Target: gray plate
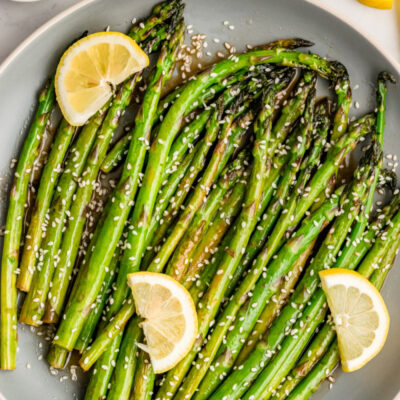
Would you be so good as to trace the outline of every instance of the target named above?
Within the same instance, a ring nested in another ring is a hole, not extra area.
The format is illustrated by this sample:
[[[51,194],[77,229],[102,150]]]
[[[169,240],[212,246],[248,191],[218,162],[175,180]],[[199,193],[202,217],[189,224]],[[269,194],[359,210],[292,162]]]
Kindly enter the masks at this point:
[[[335,15],[307,1],[279,0],[188,0],[185,13],[187,24],[192,24],[194,32],[207,33],[210,52],[214,52],[225,40],[235,45],[239,49],[243,49],[246,43],[257,44],[278,38],[303,37],[317,43],[313,50],[324,56],[344,62],[350,73],[353,87],[359,84],[359,89],[354,91],[354,98],[361,106],[352,113],[357,116],[374,107],[374,82],[378,72],[384,69],[394,72],[400,82],[398,66],[360,32]],[[0,120],[2,125],[0,154],[1,200],[0,211],[4,214],[6,196],[10,178],[9,161],[17,154],[39,90],[48,76],[53,72],[63,48],[86,29],[92,32],[99,31],[110,25],[111,30],[127,31],[133,17],[139,18],[147,15],[155,0],[97,0],[84,2],[47,24],[24,43],[14,53],[0,68]],[[337,373],[338,380],[330,392],[326,386],[315,395],[314,399],[392,400],[400,388],[400,314],[396,308],[400,301],[400,271],[396,270],[400,265],[396,265],[383,291],[391,316],[391,325],[388,340],[382,352],[362,370],[351,374]],[[28,398],[32,400],[82,398],[82,389],[79,384],[68,379],[60,382],[60,376],[70,376],[64,371],[55,377],[51,376],[45,361],[37,359],[44,349],[39,347],[41,340],[26,327],[20,327],[19,334],[20,339],[17,371],[11,372],[0,372],[0,392],[9,400],[18,400]],[[387,153],[400,153],[400,142],[398,131],[400,120],[400,85],[390,89],[388,97],[388,116],[385,149]],[[235,27],[232,31],[222,23],[226,20]],[[218,45],[213,43],[212,38],[219,38],[222,42]]]

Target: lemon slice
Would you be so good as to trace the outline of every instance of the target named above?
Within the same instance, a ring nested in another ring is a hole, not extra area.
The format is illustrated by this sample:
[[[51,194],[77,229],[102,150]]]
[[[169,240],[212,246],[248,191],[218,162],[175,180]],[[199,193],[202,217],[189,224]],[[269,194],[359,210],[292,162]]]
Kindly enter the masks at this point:
[[[377,289],[364,277],[356,272],[339,268],[335,268],[319,272],[322,283],[322,287],[327,297],[328,304],[333,317],[336,328],[343,371],[351,372],[359,369],[379,353],[385,343],[390,323],[388,311],[382,297]]]
[[[55,84],[57,99],[64,117],[71,125],[78,126],[82,125],[105,104],[112,95],[116,86],[125,80],[134,73],[140,71],[149,64],[149,59],[133,39],[119,32],[100,32],[85,37],[76,42],[66,50],[59,63],[56,71]]]
[[[391,9],[393,5],[393,0],[357,0],[361,3],[367,6],[379,9]]]
[[[128,275],[128,283],[132,290],[137,313],[145,320],[140,324],[143,329],[147,344],[137,344],[140,348],[149,353],[152,365],[155,373],[163,373],[174,367],[191,349],[197,336],[198,328],[197,316],[194,303],[188,291],[174,279],[164,274],[148,272],[136,272]]]

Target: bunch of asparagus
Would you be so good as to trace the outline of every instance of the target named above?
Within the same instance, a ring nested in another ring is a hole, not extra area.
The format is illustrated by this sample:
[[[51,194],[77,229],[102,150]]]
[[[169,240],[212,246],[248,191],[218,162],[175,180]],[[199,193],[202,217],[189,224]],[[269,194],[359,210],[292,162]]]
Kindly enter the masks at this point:
[[[349,77],[343,65],[294,49],[313,45],[302,39],[279,40],[227,58],[188,80],[162,98],[163,88],[172,75],[184,37],[183,5],[180,0],[174,0],[155,5],[150,16],[132,28],[129,34],[148,53],[158,52],[158,58],[149,78],[131,130],[119,138],[114,136],[143,76],[138,72],[119,87],[114,97],[80,130],[61,120],[46,161],[41,163],[40,148],[51,115],[56,108],[53,80],[41,92],[37,110],[19,158],[9,202],[1,268],[0,360],[2,369],[15,369],[17,348],[17,289],[26,293],[19,320],[28,325],[58,324],[47,359],[51,366],[63,369],[72,350],[81,353],[80,366],[85,370],[93,369],[85,400],[112,399],[306,399],[329,377],[339,360],[337,342],[324,295],[319,286],[318,270],[334,267],[356,269],[380,289],[393,263],[400,240],[400,196],[392,186],[392,201],[373,212],[373,197],[384,173],[382,152],[385,121],[386,83],[395,79],[387,72],[379,74],[377,88],[377,110],[348,124],[352,98]],[[177,366],[163,376],[155,376],[148,355],[136,346],[144,339],[125,275],[142,269],[169,274],[188,289],[197,307],[200,332],[191,351]],[[370,146],[352,176],[344,179],[339,173],[345,157],[370,133]],[[315,97],[318,75],[334,84],[335,99]],[[40,175],[33,211],[27,215],[25,203],[33,174]],[[118,177],[111,193],[102,186],[102,179],[110,175]],[[23,220],[29,220],[28,230],[23,234]]]

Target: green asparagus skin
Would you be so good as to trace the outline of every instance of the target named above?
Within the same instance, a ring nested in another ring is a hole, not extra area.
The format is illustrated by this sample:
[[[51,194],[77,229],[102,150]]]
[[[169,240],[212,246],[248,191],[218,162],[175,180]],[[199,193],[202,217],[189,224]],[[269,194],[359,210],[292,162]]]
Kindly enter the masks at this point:
[[[218,107],[213,113],[210,120],[208,122],[206,129],[206,134],[203,140],[203,143],[198,151],[194,156],[194,158],[188,170],[190,179],[193,179],[192,171],[201,169],[196,166],[199,165],[204,165],[207,152],[210,146],[207,144],[213,143],[217,135],[220,118],[220,110]],[[110,313],[115,313],[119,308],[129,293],[129,289],[126,280],[126,274],[129,272],[133,272],[138,269],[139,265],[138,264],[136,269],[127,269],[129,260],[130,257],[134,257],[133,260],[137,259],[137,256],[132,256],[134,249],[131,244],[130,251],[124,251],[125,263],[121,268],[117,281],[117,289],[113,295],[113,304]],[[184,177],[177,190],[179,191],[183,181],[187,183]],[[134,236],[132,232],[130,236]]]
[[[46,305],[46,315],[50,316],[51,323],[57,322],[63,308],[66,294],[69,284],[69,280],[77,254],[78,246],[86,218],[86,207],[89,203],[93,192],[98,172],[115,130],[124,111],[130,103],[136,83],[141,79],[141,73],[138,73],[124,84],[122,86],[113,100],[105,118],[87,162],[83,175],[85,179],[80,182],[80,185],[75,194],[77,200],[72,204],[71,211],[72,221],[69,225],[69,229],[65,233],[63,237],[60,258],[55,270]],[[152,51],[152,44],[150,44],[150,51]]]
[[[49,365],[55,368],[62,369],[64,368],[69,358],[70,354],[71,353],[66,350],[55,346],[51,346],[49,351],[46,357],[47,362],[48,361]]]
[[[324,356],[301,383],[297,386],[290,395],[285,398],[288,400],[305,400],[309,398],[319,387],[322,381],[326,379],[330,375],[336,367],[339,361],[339,353],[337,341],[334,341],[331,345],[328,351]]]
[[[331,134],[331,141],[334,142],[338,140],[347,130],[348,122],[349,111],[352,101],[352,95],[350,83],[348,74],[345,68],[341,64],[341,67],[344,72],[342,76],[337,80],[335,86],[335,90],[337,98],[336,103],[336,112],[334,118]]]
[[[229,136],[231,133],[230,125],[233,119],[233,114],[229,115],[225,118],[229,120],[224,124],[227,128],[222,130],[212,156],[202,177],[197,187],[185,209],[181,214],[173,230],[150,265],[148,270],[155,271],[161,271],[166,264],[169,258],[187,229],[195,213],[198,209],[203,201],[216,177],[218,176],[227,160],[227,157],[224,158]]]
[[[94,369],[85,394],[85,400],[97,400],[105,398],[108,390],[108,385],[112,375],[113,370],[113,366],[117,359],[122,337],[122,331],[112,341],[106,351],[102,356],[98,363],[99,367],[98,369]]]
[[[266,344],[259,344],[265,347],[265,354],[257,361],[253,358],[252,364],[247,360],[240,371],[234,371],[213,395],[216,396],[223,391],[229,390],[229,398],[237,398],[243,394],[247,387],[257,376],[260,370],[284,337],[286,330],[291,328],[292,323],[300,311],[301,305],[306,303],[318,287],[319,280],[317,274],[318,270],[330,265],[331,259],[335,257],[346,237],[347,233],[360,209],[361,204],[365,203],[368,193],[367,187],[374,179],[374,165],[377,159],[368,159],[369,163],[364,164],[355,172],[355,180],[349,189],[343,208],[343,214],[337,218],[319,250],[313,262],[308,268],[305,275],[297,286],[288,304],[270,329]],[[259,315],[259,304],[265,304],[265,279],[261,278],[253,291],[248,310],[248,316],[238,324],[242,325],[251,320],[253,314],[253,326]],[[241,382],[234,392],[229,387],[232,381],[238,378],[237,375],[241,375]],[[230,334],[234,340],[240,338],[243,332],[235,332],[236,326]]]
[[[334,328],[327,322],[326,322],[305,353],[296,366],[291,372],[288,379],[285,380],[273,398],[275,400],[285,399],[289,394],[310,371],[326,352],[336,335]],[[372,245],[372,241],[380,231],[382,224],[382,220],[386,224],[384,220],[391,217],[393,209],[387,208],[383,214],[378,215],[374,223],[372,223],[367,233],[364,237],[369,239],[358,242],[355,252],[355,261],[351,267],[352,269],[360,263],[364,254],[363,247],[367,251]],[[394,240],[390,240],[391,243],[385,242],[386,249],[388,250],[381,263],[381,252],[374,251],[375,257],[366,262],[376,265],[380,264],[382,266],[376,271],[377,275],[382,276],[381,271],[388,271],[397,251],[398,244]],[[371,282],[373,282],[374,271],[371,278]],[[380,216],[385,216],[385,218],[380,218]],[[343,265],[338,264],[339,268]]]
[[[324,319],[328,309],[325,295],[321,288],[319,289],[308,305],[305,308],[301,316],[282,344],[278,354],[267,366],[256,381],[251,385],[249,389],[242,398],[247,400],[256,399],[265,400],[270,398],[273,392],[279,384],[282,378],[290,371],[291,365],[300,355],[303,349],[307,344],[317,327]]]
[[[213,220],[211,224],[195,248],[191,257],[188,269],[185,275],[183,282],[184,286],[189,289],[199,276],[199,274],[210,256],[210,254],[213,254],[229,227],[241,209],[246,187],[246,182],[242,180],[235,185],[232,191],[227,197],[218,211],[218,215]]]
[[[269,365],[266,370],[264,370],[246,394],[246,398],[261,398],[265,399],[269,397],[271,393],[277,386],[285,375],[289,368],[291,368],[294,361],[297,357],[293,352],[285,362],[285,364],[281,364],[279,368],[279,373],[276,378],[271,375],[271,371],[273,367]],[[295,304],[299,305],[296,298],[296,294],[300,291],[305,291],[306,288],[311,293],[316,289],[312,289],[313,285],[306,285],[302,286],[300,285],[296,290],[295,294],[291,299],[291,304]],[[374,175],[373,173],[369,180],[370,190],[375,188],[370,184],[375,180]],[[353,233],[359,229],[359,219],[353,228],[353,232],[350,236],[351,238]],[[367,192],[364,202],[367,206],[369,201],[369,193]],[[379,165],[379,157],[375,157],[375,165]],[[364,262],[358,270],[362,273],[366,273],[362,269]],[[334,226],[333,229],[337,232],[341,231]],[[284,360],[284,355],[281,356],[281,352],[278,357]],[[305,278],[310,284],[310,279],[307,279],[308,273]],[[344,215],[344,219],[349,214],[345,212]],[[276,365],[276,358],[272,363]],[[330,335],[329,331],[325,333],[329,336]],[[339,265],[339,267],[347,267],[343,265]],[[366,277],[370,276],[367,272]]]
[[[45,235],[42,241],[40,251],[40,259],[33,277],[30,290],[25,300],[22,311],[20,316],[20,320],[25,323],[39,323],[42,319],[44,311],[43,305],[46,301],[50,283],[53,276],[54,266],[55,261],[60,244],[68,212],[82,172],[89,154],[92,148],[98,130],[104,118],[108,105],[105,105],[89,122],[82,130],[73,144],[70,150],[66,161],[64,170],[56,187],[55,193],[53,197]],[[34,298],[39,300],[33,302]]]
[[[138,363],[134,379],[133,387],[131,396],[129,400],[152,400],[153,391],[155,380],[155,375],[152,370],[150,359],[147,353],[140,351],[138,359]]]
[[[2,255],[1,274],[1,286],[0,339],[0,368],[8,370],[16,368],[17,337],[17,289],[16,284],[20,245],[24,211],[29,181],[34,161],[36,157],[39,144],[55,102],[54,87],[53,81],[42,90],[39,99],[39,104],[19,158],[11,189],[6,222]]]
[[[95,184],[101,163],[104,157],[110,141],[119,121],[123,111],[129,105],[137,79],[135,77],[123,86],[113,101],[100,129],[82,174],[82,178],[75,194],[75,200],[72,204],[68,221],[68,228],[64,233],[62,240],[59,259],[55,269],[47,301],[48,310],[45,312],[53,316],[57,322],[61,314],[64,301],[77,254],[79,248],[79,244],[86,220],[87,211],[86,210],[95,189]]]
[[[101,166],[101,170],[105,173],[111,172],[119,163],[127,152],[129,145],[130,141],[133,137],[129,134],[127,134],[122,137],[115,143],[113,147],[107,154]]]
[[[173,140],[181,125],[182,117],[193,99],[223,76],[227,76],[247,66],[265,63],[279,63],[290,66],[300,66],[317,70],[322,76],[332,78],[342,73],[335,66],[315,55],[278,49],[272,50],[258,50],[239,55],[234,60],[230,59],[221,62],[193,79],[168,112],[162,123],[153,149],[150,153],[140,192],[136,204],[144,204],[143,199],[149,195],[151,201],[145,202],[148,209],[152,211],[157,191],[160,186],[160,177]],[[113,217],[109,227],[107,219],[103,225],[103,229],[107,228],[108,233],[106,242],[101,247],[101,259],[95,263],[95,273],[89,273],[86,279],[80,284],[81,288],[67,309],[65,317],[61,323],[58,333],[58,338],[53,342],[66,348],[71,348],[80,332],[85,316],[80,310],[84,310],[92,304],[99,292],[105,274],[103,261],[111,248],[113,253],[117,240],[110,240],[110,236],[119,238],[122,230],[116,235],[116,222]],[[125,224],[127,216],[119,219]],[[147,232],[141,229],[140,237]],[[96,258],[94,251],[91,261]],[[137,159],[137,152],[134,158]],[[131,144],[131,149],[135,146]]]
[[[62,120],[57,133],[46,164],[43,171],[38,190],[33,211],[26,238],[20,264],[20,268],[23,272],[27,270],[28,272],[20,274],[17,281],[17,286],[20,290],[28,292],[29,291],[37,260],[37,256],[40,246],[45,219],[58,178],[61,172],[62,164],[70,143],[78,128],[69,125],[65,120]]]
[[[306,191],[307,196],[298,196],[296,191],[286,207],[289,211],[280,217],[263,250],[252,268],[250,273],[245,277],[227,308],[227,315],[234,315],[236,311],[231,313],[231,308],[237,310],[243,303],[249,290],[253,288],[258,278],[279,246],[282,238],[286,230],[292,226],[296,226],[298,222],[317,197],[325,187],[325,182],[327,182],[338,166],[338,162],[342,159],[343,155],[350,151],[354,144],[354,141],[366,134],[370,129],[375,120],[374,116],[368,115],[368,116],[353,124],[351,129],[347,135],[341,137],[334,147],[329,150],[326,160],[320,167],[312,178]]]
[[[221,190],[224,192],[230,188],[236,181],[245,171],[245,164],[249,157],[246,151],[243,151],[232,163],[227,169],[218,185],[211,194],[213,200],[217,201]],[[127,343],[123,352],[122,348],[119,356],[124,358],[129,359],[133,356],[132,349],[134,341],[126,337]],[[146,381],[150,381],[154,380],[154,373],[151,367],[146,367],[146,369],[148,376],[141,376],[141,379],[145,379]],[[125,385],[130,385],[133,379],[128,379]],[[214,206],[214,201],[210,201],[206,204],[208,205]],[[144,366],[144,361],[142,360],[139,362]],[[200,219],[203,214],[200,211]],[[143,357],[143,352],[139,358],[139,359]],[[141,399],[141,396],[137,395],[135,396]],[[217,193],[216,197],[212,195]],[[120,378],[121,380],[124,378]]]
[[[186,232],[179,243],[166,269],[166,273],[172,276],[176,280],[181,281],[186,271],[187,265],[186,260],[190,261],[190,254],[204,231],[207,227],[221,203],[228,190],[232,188],[242,176],[246,176],[245,164],[248,164],[249,156],[245,149],[239,155],[235,161],[229,166],[227,170],[218,181],[215,188],[210,192],[202,206],[196,213]]]
[[[104,234],[99,234],[88,264],[86,275],[79,284],[74,296],[66,310],[65,318],[61,323],[54,343],[62,347],[69,349],[73,347],[79,335],[86,318],[86,308],[81,308],[80,304],[91,291],[94,296],[90,303],[91,305],[97,296],[104,278],[105,268],[112,256],[109,251],[110,246],[114,252],[120,238],[131,207],[138,183],[138,178],[141,171],[151,130],[151,122],[164,84],[171,72],[179,45],[182,39],[184,28],[184,23],[180,22],[176,30],[160,54],[156,69],[147,90],[142,104],[135,121],[135,129],[130,148],[121,178],[116,190],[119,195],[115,195],[114,201],[107,210],[108,214],[100,228]],[[79,323],[79,329],[74,330],[71,326]],[[99,288],[91,283],[97,281]],[[88,287],[86,282],[90,282]]]
[[[336,366],[339,360],[339,352],[337,340],[333,342],[321,360],[316,353],[319,348],[323,348],[322,340],[326,341],[331,336],[336,337],[335,329],[326,323],[310,346],[310,351],[306,365],[303,362],[304,370],[302,374],[295,374],[299,372],[297,368],[292,371],[295,375],[295,384],[289,388],[285,398],[292,399],[307,399],[310,395],[316,391],[324,379],[328,377]],[[374,246],[368,254],[368,260],[363,262],[363,264],[373,263],[372,268],[362,268],[373,275],[364,275],[370,279],[372,284],[380,290],[389,271],[394,261],[400,241],[398,233],[394,239],[386,241],[386,248],[387,252],[382,259],[379,252],[375,252]],[[310,360],[319,362],[314,366]],[[300,363],[298,368],[302,368]],[[378,269],[374,270],[378,265]],[[290,394],[289,390],[293,390]],[[397,220],[396,224],[400,223]],[[327,334],[324,337],[323,333]],[[400,230],[394,229],[398,232]]]
[[[187,172],[180,182],[174,194],[162,208],[164,208],[163,214],[159,213],[157,206],[154,212],[146,238],[146,244],[149,248],[146,255],[143,259],[143,268],[147,268],[153,259],[155,254],[154,248],[159,238],[163,238],[172,220],[188,194],[192,185],[200,171],[204,168],[206,161],[206,157],[212,144],[215,140],[218,132],[218,125],[220,118],[220,109],[215,109],[211,115],[205,130],[205,136],[199,143],[199,147],[196,152]],[[122,291],[119,295],[120,301],[124,299]]]
[[[242,256],[247,243],[257,221],[257,212],[262,196],[264,185],[264,181],[267,171],[269,150],[271,143],[271,120],[275,95],[274,91],[271,87],[265,95],[261,111],[254,127],[255,139],[253,150],[253,166],[243,208],[238,218],[237,226],[240,227],[233,236],[219,266],[219,272],[214,278],[207,292],[198,305],[199,335],[194,347],[188,355],[171,372],[174,379],[170,380],[169,375],[158,393],[160,398],[170,398],[174,395],[183,376],[180,370],[187,370],[200,348],[209,328],[211,320],[216,314],[223,296],[231,274],[235,269]],[[179,370],[179,374],[175,375],[176,370]],[[177,393],[178,399],[182,392]]]
[[[135,373],[137,357],[136,355],[138,350],[137,344],[142,338],[142,333],[139,324],[139,318],[137,317],[132,319],[125,330],[125,332],[119,352],[115,370],[111,381],[110,390],[106,399],[113,400],[128,400],[131,392],[131,389]]]
[[[21,290],[28,291],[30,287],[30,283],[32,278],[34,266],[34,255],[32,255],[32,251],[29,248],[29,251],[26,251],[21,262],[21,272],[18,278],[18,286]],[[143,28],[138,30],[132,29],[128,34],[139,43],[144,41],[154,30],[155,26],[154,21],[147,20],[143,25]],[[158,17],[158,23],[160,23],[171,16],[176,11],[170,6],[167,5],[160,8],[160,14]],[[28,244],[27,248],[28,247],[34,248],[38,246],[36,242],[31,245]],[[38,241],[36,234],[32,240]],[[144,47],[146,51],[150,51],[151,48]],[[74,129],[70,126],[69,129]],[[68,129],[66,126],[65,129]],[[34,229],[34,226],[31,228]],[[173,12],[172,14],[171,9]]]
[[[281,284],[278,290],[278,294],[269,301],[263,311],[247,341],[244,345],[236,359],[235,365],[240,366],[247,358],[253,350],[257,343],[262,337],[280,312],[282,308],[287,302],[292,291],[299,278],[310,255],[314,247],[316,240],[314,240],[304,252],[299,257],[296,261],[293,267],[286,276],[284,280]],[[204,385],[205,380],[203,382],[199,389],[200,394],[202,391],[201,387]]]
[[[84,350],[88,347],[92,339],[94,333],[111,291],[111,286],[115,279],[117,270],[117,266],[119,261],[119,253],[118,248],[108,268],[105,280],[104,280],[102,289],[96,301],[95,306],[91,311],[88,317],[77,341],[74,348],[82,354]]]
[[[324,146],[329,126],[329,119],[327,115],[326,104],[321,104],[318,108],[318,122],[314,133],[315,139],[308,155],[302,160],[303,155],[302,151],[307,150],[310,144],[311,134],[306,138],[307,142],[306,147],[299,147],[300,152],[292,152],[291,157],[288,161],[282,159],[281,163],[287,165],[277,186],[277,191],[274,195],[273,200],[263,215],[261,220],[253,233],[245,255],[234,274],[228,287],[226,296],[230,296],[235,288],[237,283],[263,246],[271,230],[286,202],[291,188],[294,187],[295,179],[299,182],[307,182],[316,165],[319,163],[322,151]],[[279,169],[279,163],[274,163],[275,168]],[[295,177],[299,170],[298,178]]]
[[[193,369],[189,372],[188,377],[183,385],[183,389],[178,392],[177,397],[182,399],[191,397],[194,393],[210,366],[215,355],[218,349],[220,355],[224,354],[226,349],[229,354],[230,363],[232,366],[240,349],[235,348],[235,351],[231,351],[228,343],[231,333],[228,334],[228,339],[225,343],[221,345],[223,339],[231,324],[232,313],[226,315],[224,311],[221,317],[217,319],[216,327],[208,339],[206,344],[202,350],[199,357],[199,361]],[[294,146],[294,153],[297,159],[291,160],[295,163],[299,164],[306,148],[310,141],[308,138],[312,133],[315,96],[315,90],[311,90],[304,115],[304,123],[299,125],[299,132],[296,132],[297,142]],[[206,376],[204,387],[207,393],[202,393],[198,395],[202,398],[206,398],[215,388],[218,383],[210,384],[209,380]],[[246,328],[243,328],[241,322],[238,322],[231,332],[235,332],[236,328],[240,326],[240,330],[246,332]],[[214,374],[214,369],[216,365],[212,366],[209,376]],[[216,364],[221,364],[217,355]],[[214,375],[220,376],[217,371]],[[220,356],[226,358],[224,355]],[[226,365],[223,366],[227,369]]]

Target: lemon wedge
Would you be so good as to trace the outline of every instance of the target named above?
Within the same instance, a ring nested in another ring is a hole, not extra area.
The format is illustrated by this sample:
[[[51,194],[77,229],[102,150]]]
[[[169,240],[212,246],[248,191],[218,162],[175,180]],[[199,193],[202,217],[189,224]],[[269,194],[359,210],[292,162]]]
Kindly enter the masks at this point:
[[[55,80],[55,88],[58,103],[65,118],[71,125],[81,126],[105,104],[112,95],[116,86],[133,74],[148,66],[149,62],[148,57],[133,39],[128,36],[118,32],[101,32],[90,35],[79,40],[69,47],[63,55],[58,65]]]
[[[197,336],[198,324],[196,311],[194,303],[189,293],[182,285],[172,278],[164,274],[148,272],[136,272],[128,275],[128,283],[132,291],[137,314],[145,319],[141,323],[147,343],[137,345],[142,349],[149,353],[152,365],[155,373],[162,373],[168,371],[184,358],[191,349]]]
[[[328,304],[333,317],[337,333],[341,361],[343,370],[347,372],[358,370],[379,353],[385,343],[390,324],[389,315],[383,299],[379,292],[365,277],[354,271],[338,268],[335,268],[319,272],[322,283],[322,287],[327,297]]]
[[[393,0],[357,0],[361,3],[367,6],[379,9],[391,9],[393,5]]]

